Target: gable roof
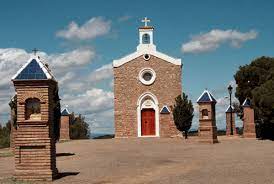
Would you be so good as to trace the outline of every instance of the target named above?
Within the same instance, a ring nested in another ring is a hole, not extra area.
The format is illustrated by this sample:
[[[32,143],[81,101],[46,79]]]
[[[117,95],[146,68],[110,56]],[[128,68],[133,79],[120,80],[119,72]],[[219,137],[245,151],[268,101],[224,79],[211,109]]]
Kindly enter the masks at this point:
[[[216,103],[217,102],[211,93],[207,90],[205,90],[202,94],[197,100],[197,103],[206,103],[208,102],[213,103],[211,102]]]
[[[40,59],[37,55],[37,57],[35,56],[36,57],[31,57],[17,72],[12,78],[12,80],[51,80],[49,79],[55,80],[54,76],[52,75],[50,71],[47,67]]]
[[[250,107],[251,105],[251,100],[248,98],[246,98],[242,105],[242,107]]]
[[[70,115],[70,114],[67,108],[66,108],[62,110],[61,114],[62,116],[66,116]]]
[[[229,113],[234,112],[234,107],[229,105],[227,109],[226,108],[226,113]]]
[[[137,49],[138,50],[122,58],[115,60],[113,60],[113,67],[117,67],[122,66],[122,65],[131,61],[145,54],[149,54],[159,58],[176,65],[181,65],[181,59],[174,58],[167,55],[158,51],[157,51],[155,46],[150,46],[146,47],[142,47]]]

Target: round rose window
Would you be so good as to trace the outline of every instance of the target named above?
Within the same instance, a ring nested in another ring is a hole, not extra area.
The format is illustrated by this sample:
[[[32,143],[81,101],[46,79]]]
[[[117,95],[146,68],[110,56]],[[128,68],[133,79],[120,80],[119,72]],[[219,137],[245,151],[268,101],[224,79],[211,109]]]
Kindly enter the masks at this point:
[[[150,68],[146,68],[142,70],[141,70],[139,74],[139,80],[145,85],[150,85],[155,81],[156,77],[156,73]]]

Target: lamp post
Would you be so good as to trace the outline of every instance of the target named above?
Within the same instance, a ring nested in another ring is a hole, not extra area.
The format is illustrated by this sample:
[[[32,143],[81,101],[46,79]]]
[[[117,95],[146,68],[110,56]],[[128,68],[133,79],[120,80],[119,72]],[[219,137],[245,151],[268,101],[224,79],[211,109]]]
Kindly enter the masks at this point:
[[[230,124],[231,128],[230,126],[231,130],[230,135],[233,135],[233,129],[232,114],[232,108],[231,103],[232,99],[231,101],[232,89],[234,88],[230,85],[229,84],[228,89],[230,100],[230,109],[231,107],[230,116]]]

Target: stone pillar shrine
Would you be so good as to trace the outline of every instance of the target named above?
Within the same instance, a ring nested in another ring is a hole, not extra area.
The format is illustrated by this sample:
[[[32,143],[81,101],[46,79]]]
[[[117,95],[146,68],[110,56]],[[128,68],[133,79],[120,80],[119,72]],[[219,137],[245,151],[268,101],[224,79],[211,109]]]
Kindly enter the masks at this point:
[[[231,118],[232,120],[232,127],[233,135],[236,135],[237,134],[236,130],[235,121],[235,112],[233,107],[231,106],[229,106],[226,111],[226,134],[227,136],[231,136]]]
[[[58,140],[62,141],[65,141],[70,140],[70,114],[67,108],[66,108],[64,109],[63,109],[61,113],[60,128],[60,139]]]
[[[26,64],[22,66],[20,70],[14,75],[12,79],[17,96],[17,128],[14,141],[15,151],[15,177],[17,180],[44,181],[52,181],[58,172],[56,166],[56,136],[55,132],[59,125],[59,119],[56,127],[56,109],[58,110],[59,99],[58,94],[58,84],[49,70],[48,65],[42,62],[38,56],[32,56]]]
[[[217,102],[211,93],[207,90],[206,89],[198,99],[197,102],[199,106],[199,128],[198,130],[199,142],[206,143],[218,143],[217,135],[217,131],[215,115],[215,106]]]
[[[251,100],[247,98],[242,105],[243,109],[244,116],[243,117],[243,137],[248,138],[256,138],[255,122],[254,119],[254,109],[251,108]]]

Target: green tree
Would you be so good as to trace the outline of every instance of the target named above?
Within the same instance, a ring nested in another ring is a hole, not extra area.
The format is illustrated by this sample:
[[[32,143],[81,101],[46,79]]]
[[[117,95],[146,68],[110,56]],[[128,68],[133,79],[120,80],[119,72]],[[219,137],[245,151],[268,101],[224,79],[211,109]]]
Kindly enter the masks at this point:
[[[237,86],[235,95],[238,99],[241,105],[246,98],[250,98],[252,101],[252,107],[254,108],[257,133],[257,137],[262,138],[267,138],[274,139],[274,58],[266,57],[261,57],[256,59],[249,64],[244,66],[240,66],[239,69],[234,76]]]
[[[0,123],[0,148],[4,148],[9,147],[10,143],[10,137],[11,125],[10,121],[8,121],[5,126],[2,127]]]
[[[73,112],[71,117],[70,134],[70,138],[73,139],[89,139],[90,137],[90,135],[89,124],[85,122],[85,117],[81,115],[81,114],[77,117],[74,116],[74,114]]]
[[[57,141],[60,137],[60,127],[61,111],[61,107],[60,103],[59,92],[58,93],[59,89],[58,86],[55,86],[53,99],[54,101],[53,115],[54,114],[53,118],[53,122],[54,124],[53,129],[55,141]]]
[[[188,136],[188,132],[192,124],[193,115],[194,109],[191,100],[188,100],[188,96],[184,93],[183,94],[178,96],[175,100],[175,104],[173,110],[173,114],[174,122],[178,130],[182,132],[183,135],[183,132],[186,140]]]

